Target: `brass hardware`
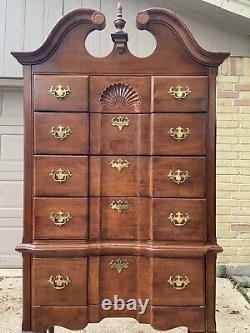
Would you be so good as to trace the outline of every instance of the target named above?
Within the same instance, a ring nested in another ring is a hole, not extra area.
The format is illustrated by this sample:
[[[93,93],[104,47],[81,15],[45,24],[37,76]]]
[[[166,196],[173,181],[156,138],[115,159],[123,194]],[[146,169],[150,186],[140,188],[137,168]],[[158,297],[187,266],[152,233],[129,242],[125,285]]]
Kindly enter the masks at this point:
[[[114,268],[119,272],[117,273],[121,273],[123,269],[127,269],[129,265],[129,263],[127,259],[123,259],[119,258],[117,259],[113,259],[109,264],[112,269]]]
[[[175,128],[170,128],[170,131],[167,133],[169,133],[171,137],[180,142],[182,140],[183,140],[191,134],[191,132],[189,128],[187,128],[185,129],[180,126],[179,126],[174,129]]]
[[[175,170],[177,171],[173,171],[171,170],[168,175],[168,176],[173,182],[177,184],[184,183],[190,176],[188,172],[189,171],[182,171],[179,169]]]
[[[190,93],[191,95],[191,91],[187,85],[186,89],[179,85],[175,87],[170,87],[169,92],[171,96],[176,99],[180,101],[180,100],[185,99]]]
[[[66,87],[60,84],[59,85],[55,87],[53,86],[52,85],[49,91],[50,93],[58,99],[61,100],[68,96],[72,91],[71,90],[69,86],[66,86]]]
[[[188,213],[185,214],[185,215],[179,211],[179,212],[175,213],[177,214],[171,213],[169,216],[169,220],[176,226],[180,227],[185,225],[190,219],[190,217]]]
[[[52,212],[49,217],[54,224],[61,227],[62,226],[72,218],[72,217],[69,212],[64,213],[63,211],[59,211],[56,213]]]
[[[181,290],[183,289],[191,282],[187,276],[183,277],[179,275],[174,276],[176,277],[170,276],[168,281],[171,286],[173,286],[173,288],[177,290]]]
[[[113,126],[117,126],[120,131],[124,128],[122,127],[129,126],[130,122],[131,121],[127,118],[128,117],[124,118],[120,116],[117,118],[112,118],[111,123]]]
[[[59,169],[55,171],[56,170],[51,170],[50,174],[49,174],[53,179],[55,182],[62,183],[66,181],[67,180],[72,176],[72,172],[71,174],[70,170],[65,170],[65,171],[60,168]]]
[[[129,160],[125,160],[119,159],[117,160],[113,160],[110,162],[110,166],[113,168],[115,168],[121,173],[124,168],[128,168],[130,164],[128,161]]]
[[[68,275],[64,277],[60,274],[59,274],[54,277],[55,276],[50,276],[49,280],[48,281],[52,286],[53,288],[57,290],[61,290],[65,288],[71,281]]]
[[[57,128],[53,126],[50,131],[50,134],[53,136],[57,139],[61,141],[67,138],[67,136],[68,136],[72,133],[72,129],[71,131],[70,127],[65,128],[65,127],[60,124]]]
[[[119,200],[117,201],[112,201],[110,205],[111,209],[116,210],[117,210],[117,211],[120,215],[123,211],[128,210],[129,206],[128,202],[126,201]]]

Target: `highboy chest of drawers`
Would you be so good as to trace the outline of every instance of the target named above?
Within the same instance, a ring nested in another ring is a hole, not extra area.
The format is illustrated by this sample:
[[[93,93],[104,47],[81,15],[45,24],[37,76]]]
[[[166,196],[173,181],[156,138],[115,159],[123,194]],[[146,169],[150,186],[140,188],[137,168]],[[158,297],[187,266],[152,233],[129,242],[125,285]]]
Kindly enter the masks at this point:
[[[138,29],[153,33],[157,43],[155,51],[147,58],[138,58],[131,54],[127,46],[128,35],[124,30],[125,23],[120,5],[114,23],[116,30],[111,36],[114,44],[113,51],[106,57],[98,58],[89,54],[85,46],[86,36],[93,31],[105,29],[105,17],[101,12],[89,9],[72,10],[58,22],[42,46],[33,52],[14,52],[13,56],[24,66],[24,116],[25,138],[24,199],[24,226],[23,243],[16,248],[23,255],[23,321],[22,332],[54,332],[54,326],[61,326],[71,330],[81,330],[89,323],[96,323],[107,317],[135,317],[139,322],[150,324],[158,330],[166,330],[181,326],[186,326],[191,333],[215,333],[215,270],[216,256],[221,250],[216,241],[215,220],[215,116],[217,68],[229,54],[211,53],[201,48],[181,20],[169,10],[154,8],[137,13],[136,24]],[[143,313],[139,307],[139,300],[149,303]],[[120,301],[114,306],[115,296]],[[107,310],[103,304],[111,304]]]

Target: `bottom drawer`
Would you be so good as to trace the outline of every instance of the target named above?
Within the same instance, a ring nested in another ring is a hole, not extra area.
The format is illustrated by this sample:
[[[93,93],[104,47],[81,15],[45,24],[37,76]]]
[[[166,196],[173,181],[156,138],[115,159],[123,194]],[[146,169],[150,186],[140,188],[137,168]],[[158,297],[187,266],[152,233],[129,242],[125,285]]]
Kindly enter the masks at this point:
[[[70,305],[75,306],[82,305],[86,305],[86,295],[87,263],[87,258],[78,259],[52,258],[47,259],[41,258],[34,258],[32,265],[32,301],[33,305],[61,305],[65,306]]]

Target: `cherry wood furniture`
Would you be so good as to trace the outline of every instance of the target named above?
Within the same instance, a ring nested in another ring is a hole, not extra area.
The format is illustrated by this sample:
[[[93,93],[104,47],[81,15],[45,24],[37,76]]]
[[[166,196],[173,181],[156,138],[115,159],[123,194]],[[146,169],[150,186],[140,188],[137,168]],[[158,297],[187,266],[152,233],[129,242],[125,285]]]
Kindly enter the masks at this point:
[[[140,12],[136,18],[137,29],[150,31],[157,40],[157,49],[147,58],[138,58],[131,54],[127,47],[128,36],[123,30],[125,23],[119,6],[115,25],[117,30],[112,36],[114,47],[110,55],[104,58],[92,57],[85,48],[85,40],[90,31],[104,29],[106,17],[99,11],[88,9],[77,9],[64,16],[56,25],[43,45],[33,52],[11,53],[24,67],[24,113],[25,117],[24,226],[23,243],[16,248],[23,254],[23,332],[54,332],[54,326],[62,326],[72,330],[82,329],[89,323],[96,323],[106,317],[133,317],[143,323],[148,323],[158,330],[165,330],[184,325],[192,332],[215,333],[215,257],[221,250],[216,241],[215,224],[215,113],[217,68],[229,54],[207,52],[199,46],[179,17],[165,9],[154,8]],[[114,294],[123,299],[149,299],[149,306],[143,315],[138,310],[106,311],[101,306],[103,298],[114,299]]]

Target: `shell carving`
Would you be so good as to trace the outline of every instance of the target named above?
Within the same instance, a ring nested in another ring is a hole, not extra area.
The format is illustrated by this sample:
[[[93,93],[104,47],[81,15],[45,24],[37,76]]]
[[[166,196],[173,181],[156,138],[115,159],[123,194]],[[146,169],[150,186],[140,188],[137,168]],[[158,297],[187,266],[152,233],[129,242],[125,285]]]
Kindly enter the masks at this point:
[[[129,85],[121,82],[117,82],[119,83],[114,83],[110,85],[103,90],[100,95],[100,103],[105,105],[110,108],[115,109],[123,106],[130,107],[139,105],[141,102],[141,97],[140,97],[135,89]]]

